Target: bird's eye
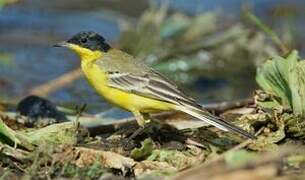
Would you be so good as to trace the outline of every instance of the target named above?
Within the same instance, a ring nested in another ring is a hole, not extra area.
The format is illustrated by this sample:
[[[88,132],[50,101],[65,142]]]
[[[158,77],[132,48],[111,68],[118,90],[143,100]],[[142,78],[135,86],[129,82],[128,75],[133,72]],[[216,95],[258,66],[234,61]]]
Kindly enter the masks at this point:
[[[86,43],[87,42],[87,38],[82,38],[81,41],[81,43]]]

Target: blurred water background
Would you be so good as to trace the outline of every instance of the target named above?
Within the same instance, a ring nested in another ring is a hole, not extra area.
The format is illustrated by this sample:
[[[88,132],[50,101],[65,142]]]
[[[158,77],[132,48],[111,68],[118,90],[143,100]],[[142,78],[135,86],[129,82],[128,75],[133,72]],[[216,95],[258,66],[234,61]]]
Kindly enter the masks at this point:
[[[120,36],[120,30],[118,26],[118,21],[124,20],[132,22],[136,22],[140,16],[151,4],[160,4],[165,1],[127,0],[55,0],[50,1],[42,0],[20,0],[11,4],[3,6],[0,10],[0,98],[7,99],[22,96],[28,89],[44,83],[78,67],[79,63],[78,58],[74,53],[64,49],[53,49],[51,45],[58,41],[64,40],[80,31],[93,30],[100,33],[114,45]],[[215,1],[205,0],[168,0],[170,11],[180,11],[190,15],[194,15],[199,12],[215,11],[225,17],[237,22],[241,17],[243,7],[250,7],[257,16],[269,25],[280,34],[284,26],[288,26],[294,41],[294,46],[300,50],[301,55],[305,54],[303,42],[305,38],[304,32],[305,28],[305,1],[299,0],[250,0],[246,1],[240,0],[219,0]],[[254,77],[245,76],[238,79],[238,85],[233,85],[222,78],[208,78],[208,76],[202,76],[192,84],[188,84],[184,90],[203,103],[222,101],[249,97],[252,93],[256,86]],[[48,98],[59,104],[89,104],[89,111],[94,112],[103,111],[111,107],[100,98],[88,85],[84,78],[80,78],[71,85],[51,94]],[[237,73],[236,76],[244,76]]]

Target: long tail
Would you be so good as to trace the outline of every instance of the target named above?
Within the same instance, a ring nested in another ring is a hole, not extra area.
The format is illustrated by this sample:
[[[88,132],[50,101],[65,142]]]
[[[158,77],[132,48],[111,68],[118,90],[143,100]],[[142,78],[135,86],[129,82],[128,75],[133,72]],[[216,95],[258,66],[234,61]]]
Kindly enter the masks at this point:
[[[186,113],[201,120],[222,130],[226,131],[230,131],[235,132],[244,136],[251,139],[256,139],[256,137],[255,136],[240,128],[218,117],[214,116],[208,112],[196,107],[178,106],[176,106],[176,109]]]

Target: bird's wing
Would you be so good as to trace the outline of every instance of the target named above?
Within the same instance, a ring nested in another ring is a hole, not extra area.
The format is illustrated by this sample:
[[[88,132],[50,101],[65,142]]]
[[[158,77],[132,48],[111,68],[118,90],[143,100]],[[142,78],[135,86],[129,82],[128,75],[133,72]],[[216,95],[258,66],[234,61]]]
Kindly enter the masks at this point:
[[[193,106],[200,106],[194,100],[187,96],[180,90],[178,88],[175,84],[154,70],[150,70],[149,72],[138,74],[134,74],[130,72],[122,72],[116,71],[108,72],[108,85],[111,87],[142,96],[175,104],[179,105],[180,104],[185,104]]]
[[[109,59],[105,59],[97,62],[100,66],[108,75],[108,86],[127,92],[154,99],[178,105],[177,106],[177,109],[198,118],[203,121],[215,126],[223,130],[230,130],[238,133],[250,138],[254,139],[255,137],[247,132],[227,122],[220,118],[214,116],[209,113],[201,108],[195,101],[187,96],[172,82],[157,72],[144,65],[140,63],[135,63],[132,57],[125,54],[125,56],[113,57],[109,57]],[[109,63],[112,61],[119,61],[119,63]]]
[[[164,77],[157,73],[153,71],[152,72],[141,76],[128,73],[117,73],[119,72],[109,74],[109,86],[125,91],[127,91],[141,96],[148,97],[170,103],[178,105],[176,109],[184,112],[205,122],[225,131],[232,131],[240,134],[251,139],[255,139],[255,136],[236,126],[227,122],[220,118],[215,116],[204,110],[192,99],[188,97],[178,89],[176,85],[169,81]]]
[[[147,66],[140,61],[137,61],[134,57],[127,54],[119,50],[112,50],[111,52],[104,55],[102,59],[97,60],[95,63],[102,69],[107,73],[108,81],[108,86],[127,92],[146,97],[179,105],[184,104],[199,107],[199,105],[191,98],[187,96],[171,81],[156,71]]]

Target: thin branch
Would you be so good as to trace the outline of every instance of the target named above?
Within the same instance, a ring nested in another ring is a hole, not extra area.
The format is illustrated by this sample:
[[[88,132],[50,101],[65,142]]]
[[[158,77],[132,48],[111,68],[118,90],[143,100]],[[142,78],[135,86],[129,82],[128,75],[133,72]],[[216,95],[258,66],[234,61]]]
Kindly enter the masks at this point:
[[[77,79],[82,75],[81,69],[79,68],[76,69],[71,71],[64,74],[57,78],[46,83],[33,88],[29,90],[27,94],[30,94],[39,96],[46,97],[53,92],[57,91],[57,90],[67,86]]]

